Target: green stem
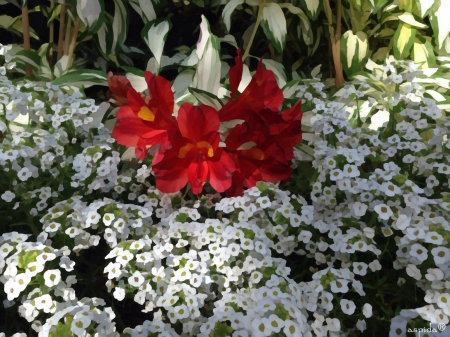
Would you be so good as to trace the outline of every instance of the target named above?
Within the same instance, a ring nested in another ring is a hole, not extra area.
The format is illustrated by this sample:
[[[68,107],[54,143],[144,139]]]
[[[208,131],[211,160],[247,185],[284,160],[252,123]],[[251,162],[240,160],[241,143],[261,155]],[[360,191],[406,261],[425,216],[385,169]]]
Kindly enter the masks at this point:
[[[245,60],[249,54],[249,52],[258,28],[262,17],[262,14],[263,8],[265,4],[265,0],[260,0],[256,22],[251,36],[248,44],[244,54],[242,58],[242,61],[246,61]]]

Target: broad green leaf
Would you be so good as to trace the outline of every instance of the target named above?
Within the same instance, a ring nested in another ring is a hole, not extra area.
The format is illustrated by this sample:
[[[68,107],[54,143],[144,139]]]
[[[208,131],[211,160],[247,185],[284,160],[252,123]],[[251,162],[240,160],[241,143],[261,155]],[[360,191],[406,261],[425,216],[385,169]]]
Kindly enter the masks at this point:
[[[398,16],[399,20],[412,26],[415,27],[424,29],[429,27],[423,23],[419,22],[414,16],[414,15],[408,12],[405,12]]]
[[[450,32],[450,21],[449,17],[450,9],[450,1],[446,0],[441,0],[440,5],[434,13],[430,17],[430,21],[434,34],[435,41],[438,48],[442,48],[445,40]]]
[[[262,61],[265,66],[267,70],[271,70],[274,74],[276,78],[279,87],[281,88],[285,86],[286,84],[286,76],[284,66],[280,63],[270,59],[263,59]]]
[[[69,72],[52,81],[51,84],[59,86],[83,86],[85,87],[95,85],[107,85],[107,75],[101,71],[84,69],[82,70],[77,70]]]
[[[216,110],[220,110],[221,109],[223,105],[219,98],[215,95],[214,95],[209,92],[199,89],[191,87],[187,88],[191,94],[197,98],[200,103],[210,106],[216,109]]]
[[[416,28],[415,28],[408,24],[400,22],[396,32],[394,36],[393,46],[395,58],[399,60],[403,59],[409,52],[414,42],[416,32]]]
[[[153,5],[153,1],[151,0],[139,0],[139,5],[144,14],[148,21],[151,21],[156,19],[157,18],[154,6]]]
[[[220,73],[221,69],[220,56],[220,42],[218,38],[211,33],[207,19],[202,14],[202,21],[200,25],[200,38],[197,47],[196,53],[199,59],[193,82],[193,86],[197,88],[211,93],[217,96],[220,85]]]
[[[127,21],[128,17],[126,9],[124,3],[120,0],[114,0],[115,5],[115,9],[113,22],[112,26],[113,36],[113,40],[111,50],[111,52],[115,52],[116,55],[120,51],[121,47],[124,43],[127,36],[127,31],[128,23]]]
[[[265,33],[268,38],[274,46],[276,50],[280,53],[284,50],[285,44],[285,37],[287,33],[286,20],[283,12],[281,8],[278,4],[274,3],[269,3],[263,7],[262,19],[261,23]]]
[[[377,38],[382,38],[391,37],[395,34],[395,30],[391,28],[385,28],[380,31],[376,35]]]
[[[231,15],[232,13],[238,5],[240,5],[245,1],[243,0],[230,0],[225,6],[222,13],[223,20],[227,29],[227,31],[230,31],[231,24],[230,21]]]
[[[387,57],[389,54],[389,48],[387,47],[380,47],[372,56],[373,60],[376,61],[380,61],[380,60],[384,61]]]
[[[14,55],[13,60],[13,61],[27,65],[28,65],[34,70],[38,70],[40,66],[40,58],[37,52],[29,50],[21,50]]]
[[[308,16],[312,21],[316,20],[322,8],[322,1],[316,0],[300,0],[300,2],[305,10]]]
[[[358,72],[361,68],[366,62],[368,57],[368,38],[365,32],[360,31],[355,34],[349,29],[342,37],[341,42],[341,59],[344,71],[349,77]]]
[[[412,52],[412,58],[415,63],[421,64],[421,68],[428,68],[436,66],[436,57],[435,57],[432,45],[424,38],[419,36],[415,38],[413,47]]]
[[[47,21],[47,26],[51,26],[50,25],[55,19],[59,17],[61,10],[61,5],[57,4],[53,9],[50,14],[50,16]]]
[[[77,0],[77,5],[76,7],[78,16],[91,34],[95,33],[101,26],[103,22],[104,18],[104,13],[105,13],[103,0]]]
[[[417,7],[421,17],[423,18],[429,14],[432,10],[435,4],[438,3],[439,0],[416,0]]]
[[[159,72],[161,65],[161,58],[168,31],[170,30],[172,26],[170,20],[162,19],[158,19],[147,23],[144,27],[142,31],[142,36],[147,45],[155,58],[156,62],[157,74]]]

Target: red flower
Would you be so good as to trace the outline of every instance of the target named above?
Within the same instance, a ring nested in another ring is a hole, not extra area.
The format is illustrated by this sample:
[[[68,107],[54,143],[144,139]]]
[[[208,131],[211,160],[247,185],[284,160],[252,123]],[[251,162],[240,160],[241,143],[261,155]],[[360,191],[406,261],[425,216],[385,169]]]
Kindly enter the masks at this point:
[[[108,85],[110,90],[107,92],[107,96],[112,99],[116,101],[113,105],[118,106],[128,105],[127,93],[130,88],[132,88],[131,84],[125,76],[115,75],[114,76],[112,72],[108,72]]]
[[[157,188],[165,193],[177,192],[189,182],[194,194],[200,194],[204,185],[207,180],[217,192],[223,192],[231,186],[232,173],[235,169],[234,162],[223,149],[219,148],[220,136],[218,132],[220,124],[216,109],[206,106],[195,106],[185,102],[179,109],[177,120],[181,136],[171,138],[171,147],[166,149],[161,160],[153,164],[153,171],[155,172]]]
[[[150,72],[145,72],[145,77],[148,87],[149,93],[149,97],[144,97],[131,87],[127,91],[127,95],[128,105],[121,107],[117,112],[117,123],[113,130],[113,136],[118,143],[130,147],[136,147],[135,151],[137,159],[141,160],[145,158],[147,152],[150,147],[160,144],[163,148],[167,147],[171,138],[179,134],[177,123],[173,116],[174,98],[169,81],[160,76],[156,76]]]

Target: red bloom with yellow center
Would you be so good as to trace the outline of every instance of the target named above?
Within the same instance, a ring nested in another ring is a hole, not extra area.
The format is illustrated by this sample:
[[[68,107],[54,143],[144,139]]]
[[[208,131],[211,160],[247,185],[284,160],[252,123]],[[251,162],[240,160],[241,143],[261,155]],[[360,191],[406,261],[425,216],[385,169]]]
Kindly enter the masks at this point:
[[[131,87],[128,88],[126,97],[129,104],[121,107],[117,112],[117,123],[113,130],[113,136],[119,144],[131,147],[136,147],[136,157],[140,160],[144,159],[149,148],[158,144],[165,149],[169,144],[169,140],[173,137],[179,135],[178,127],[175,119],[172,115],[174,106],[174,98],[170,82],[162,77],[153,74],[147,71],[145,74],[145,79],[148,85],[149,97],[144,96]]]
[[[171,138],[170,147],[165,150],[161,158],[157,163],[153,163],[153,168],[156,178],[156,187],[164,193],[173,193],[178,191],[189,182],[194,194],[200,194],[207,180],[217,192],[223,192],[232,186],[232,174],[235,169],[235,164],[228,154],[219,147],[220,137],[219,133],[220,121],[216,110],[208,106],[195,106],[185,102],[178,111],[177,121],[181,136]]]

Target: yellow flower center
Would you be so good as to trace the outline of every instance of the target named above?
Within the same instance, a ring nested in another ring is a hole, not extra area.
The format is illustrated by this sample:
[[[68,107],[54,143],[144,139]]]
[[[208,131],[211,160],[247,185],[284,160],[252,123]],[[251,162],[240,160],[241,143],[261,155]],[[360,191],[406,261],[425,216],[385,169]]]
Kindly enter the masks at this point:
[[[137,115],[140,118],[147,121],[154,121],[155,117],[155,115],[148,107],[144,106],[142,106]]]
[[[195,145],[191,143],[189,143],[180,148],[178,156],[180,158],[185,158],[188,152],[193,149],[195,148],[206,151],[208,157],[213,157],[214,155],[214,151],[211,145],[206,141],[200,141]]]

